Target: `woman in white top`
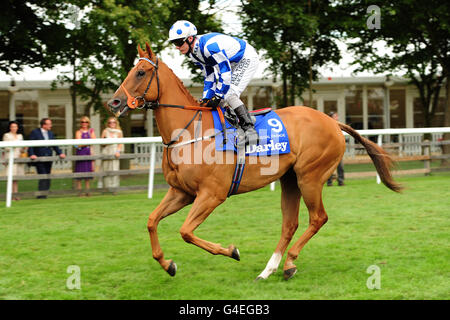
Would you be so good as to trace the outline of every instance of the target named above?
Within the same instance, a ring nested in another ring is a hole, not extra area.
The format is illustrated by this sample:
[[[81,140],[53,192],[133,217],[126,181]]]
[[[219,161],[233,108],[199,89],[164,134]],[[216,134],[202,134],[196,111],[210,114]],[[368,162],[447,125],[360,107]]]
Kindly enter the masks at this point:
[[[112,160],[102,160],[102,167],[103,171],[116,171],[120,170],[120,162],[119,158],[123,148],[123,144],[108,144],[102,148],[102,155],[114,155],[116,159]],[[104,138],[122,138],[123,134],[118,121],[116,117],[109,117],[107,120],[107,127],[103,131],[101,137]],[[120,179],[118,175],[112,176],[105,176],[103,179],[103,188],[118,188],[120,185]]]
[[[23,134],[18,133],[19,127],[19,123],[15,121],[9,121],[9,131],[3,135],[3,141],[19,141],[23,140]],[[20,175],[25,175],[25,164],[13,164],[13,176]],[[20,158],[22,153],[26,152],[26,148],[14,148],[14,158]],[[5,161],[7,170],[10,149],[6,148],[3,154],[3,158]],[[13,194],[18,192],[18,181],[13,179]],[[13,197],[13,200],[20,200],[20,197]]]

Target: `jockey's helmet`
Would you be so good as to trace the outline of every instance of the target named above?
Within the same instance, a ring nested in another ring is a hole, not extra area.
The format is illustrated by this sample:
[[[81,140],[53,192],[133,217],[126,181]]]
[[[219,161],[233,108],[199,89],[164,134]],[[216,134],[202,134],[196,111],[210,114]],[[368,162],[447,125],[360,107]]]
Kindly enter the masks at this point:
[[[175,22],[172,26],[169,31],[169,41],[173,42],[173,40],[182,39],[185,41],[189,36],[194,36],[194,38],[197,34],[197,29],[194,24],[186,20],[180,20]]]

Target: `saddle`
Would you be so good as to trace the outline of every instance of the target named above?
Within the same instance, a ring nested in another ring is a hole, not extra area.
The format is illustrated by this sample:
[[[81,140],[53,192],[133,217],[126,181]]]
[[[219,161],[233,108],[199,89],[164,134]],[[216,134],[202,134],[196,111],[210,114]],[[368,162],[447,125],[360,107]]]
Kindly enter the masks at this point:
[[[226,107],[224,111],[224,117],[235,129],[239,128],[238,121],[239,123],[238,118],[233,109],[229,107]],[[249,111],[253,124],[257,123],[256,122],[256,116],[263,115],[268,113],[272,111],[272,108],[268,107],[256,110]]]
[[[289,141],[286,129],[279,116],[270,108],[265,108],[251,112],[251,117],[254,122],[255,128],[259,136],[259,140],[257,145],[245,145],[245,154],[251,156],[267,156],[288,153],[290,152]],[[239,127],[237,117],[230,108],[225,109],[221,108],[222,120],[219,114],[219,109],[212,111],[214,122],[214,126],[217,133],[215,137],[217,151],[232,151],[237,152],[244,139],[244,135],[243,130]],[[225,137],[223,134],[225,131]]]

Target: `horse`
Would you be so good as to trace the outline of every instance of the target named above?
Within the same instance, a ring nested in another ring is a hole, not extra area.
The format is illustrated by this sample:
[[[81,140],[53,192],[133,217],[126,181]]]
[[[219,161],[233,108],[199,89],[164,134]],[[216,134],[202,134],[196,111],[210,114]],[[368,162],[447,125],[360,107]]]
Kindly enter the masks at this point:
[[[200,238],[193,233],[216,208],[226,200],[238,156],[233,152],[214,151],[215,136],[207,136],[207,131],[214,127],[211,109],[201,106],[171,69],[153,53],[147,42],[145,50],[138,46],[139,61],[129,72],[127,76],[108,103],[111,111],[119,117],[137,108],[153,108],[158,129],[165,146],[163,154],[162,169],[169,188],[163,199],[150,215],[147,224],[153,257],[170,276],[175,276],[178,265],[171,259],[166,259],[160,245],[157,233],[158,222],[188,205],[192,204],[186,219],[180,229],[181,238],[215,255],[223,255],[240,261],[240,251],[232,244],[225,248],[218,244]],[[281,237],[265,268],[255,279],[266,279],[276,271],[298,226],[299,205],[302,196],[309,213],[309,226],[288,251],[283,269],[283,276],[287,281],[298,271],[294,263],[303,247],[318,232],[328,219],[322,200],[322,191],[324,184],[334,171],[343,157],[345,146],[343,130],[364,146],[372,160],[384,185],[398,193],[403,187],[393,179],[390,171],[394,164],[388,153],[376,144],[363,137],[351,127],[335,120],[323,113],[305,106],[293,106],[275,110],[285,126],[290,140],[290,153],[278,155],[276,168],[269,174],[262,174],[264,169],[269,170],[274,158],[245,156],[246,166],[236,194],[251,192],[279,179],[281,187],[281,202],[282,220]],[[195,157],[208,152],[217,162],[196,161]],[[173,154],[178,154],[185,161],[177,161]],[[193,119],[200,118],[202,113],[201,126]],[[202,137],[189,140],[189,137],[198,136],[199,131]]]

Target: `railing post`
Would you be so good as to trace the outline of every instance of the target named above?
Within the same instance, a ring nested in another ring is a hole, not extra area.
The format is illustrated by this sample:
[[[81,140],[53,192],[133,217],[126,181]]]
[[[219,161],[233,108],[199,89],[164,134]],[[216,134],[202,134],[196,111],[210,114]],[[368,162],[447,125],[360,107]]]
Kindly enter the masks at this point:
[[[156,143],[151,143],[150,165],[149,170],[149,174],[148,193],[148,198],[151,199],[153,195],[154,181],[155,161],[156,147]]]
[[[13,174],[14,156],[14,151],[15,149],[16,148],[13,147],[9,148],[8,170],[7,190],[6,197],[6,207],[11,207],[12,195]]]
[[[382,134],[378,135],[377,142],[377,143],[381,148],[382,144],[382,135],[380,135]],[[380,184],[381,182],[381,180],[379,175],[378,172],[376,178],[377,184]]]
[[[422,141],[429,144],[423,146],[423,154],[429,158],[425,160],[424,161],[424,169],[426,170],[425,175],[429,175],[431,172],[431,162],[429,156],[430,158],[430,141],[427,139],[426,139]]]

